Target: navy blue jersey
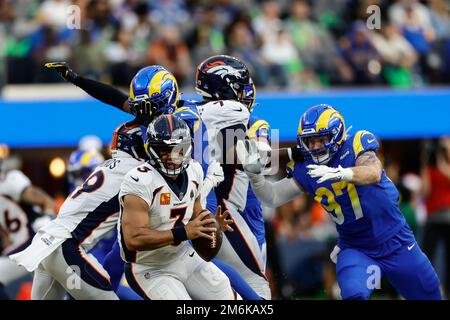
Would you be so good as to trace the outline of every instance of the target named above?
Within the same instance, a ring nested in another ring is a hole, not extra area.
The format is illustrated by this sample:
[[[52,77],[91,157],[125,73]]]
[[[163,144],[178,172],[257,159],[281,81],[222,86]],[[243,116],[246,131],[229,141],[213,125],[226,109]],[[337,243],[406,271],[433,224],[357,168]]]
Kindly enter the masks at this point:
[[[394,236],[403,226],[406,222],[398,206],[399,193],[393,183],[386,175],[383,169],[380,183],[369,185],[357,185],[344,181],[328,181],[318,184],[318,178],[311,178],[307,173],[307,165],[314,164],[312,160],[307,160],[303,162],[290,162],[287,166],[288,175],[292,176],[306,192],[312,195],[316,201],[320,203],[335,222],[339,236],[339,247],[371,248],[383,243]],[[342,146],[327,165],[332,168],[340,165],[344,168],[354,167],[357,157],[367,151],[376,151],[379,145],[374,135],[367,131],[359,131],[353,136],[349,136]]]

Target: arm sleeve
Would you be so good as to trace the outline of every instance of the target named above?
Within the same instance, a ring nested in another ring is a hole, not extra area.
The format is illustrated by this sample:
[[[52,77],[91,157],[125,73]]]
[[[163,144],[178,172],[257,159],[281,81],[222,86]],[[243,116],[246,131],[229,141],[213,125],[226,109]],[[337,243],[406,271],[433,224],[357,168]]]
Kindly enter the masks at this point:
[[[253,191],[259,200],[264,204],[269,207],[275,208],[291,200],[295,197],[303,193],[303,192],[296,183],[293,178],[287,177],[283,179],[276,182],[271,182],[266,179],[263,175],[253,175],[250,179]]]
[[[119,90],[109,85],[94,80],[79,76],[72,82],[94,98],[102,102],[113,106],[123,111],[123,106],[124,102],[128,100],[128,96]]]
[[[19,202],[21,198],[22,193],[27,187],[31,185],[31,181],[19,170],[12,170],[7,174],[5,183],[4,184],[5,187],[3,191],[4,194],[10,197],[17,202]]]

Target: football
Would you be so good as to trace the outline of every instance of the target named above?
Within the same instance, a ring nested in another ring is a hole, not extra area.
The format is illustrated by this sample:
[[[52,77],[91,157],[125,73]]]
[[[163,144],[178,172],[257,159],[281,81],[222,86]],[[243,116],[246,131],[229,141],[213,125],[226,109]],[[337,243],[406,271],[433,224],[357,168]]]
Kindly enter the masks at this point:
[[[223,232],[220,230],[219,225],[217,222],[206,225],[209,227],[216,227],[218,231],[213,233],[214,241],[202,237],[192,240],[192,245],[195,250],[199,255],[202,258],[206,261],[211,261],[217,254],[221,246],[222,242]],[[211,213],[203,219],[215,218]]]

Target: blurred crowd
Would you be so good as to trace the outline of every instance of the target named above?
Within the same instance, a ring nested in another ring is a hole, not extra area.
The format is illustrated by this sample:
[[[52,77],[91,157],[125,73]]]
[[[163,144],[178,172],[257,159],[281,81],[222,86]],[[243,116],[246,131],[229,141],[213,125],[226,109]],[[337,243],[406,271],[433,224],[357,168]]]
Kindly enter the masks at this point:
[[[42,63],[49,61],[69,61],[79,73],[119,86],[127,86],[137,69],[150,64],[162,64],[174,73],[182,87],[192,87],[196,65],[210,55],[224,53],[235,55],[247,63],[258,87],[270,89],[299,90],[341,85],[346,86],[384,85],[406,88],[450,82],[450,6],[447,0],[313,0],[105,0],[0,0],[0,84],[58,82],[56,74],[42,72]],[[380,28],[372,30],[367,27],[379,24]],[[376,4],[380,10],[367,9]],[[67,28],[78,24],[80,29]]]

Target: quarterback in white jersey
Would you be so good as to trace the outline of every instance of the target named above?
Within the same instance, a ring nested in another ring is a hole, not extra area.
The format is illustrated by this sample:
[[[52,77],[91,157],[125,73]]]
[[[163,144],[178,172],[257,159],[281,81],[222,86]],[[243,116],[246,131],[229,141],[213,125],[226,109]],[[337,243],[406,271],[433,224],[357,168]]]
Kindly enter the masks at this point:
[[[116,226],[119,214],[119,208],[118,195],[124,175],[129,171],[142,163],[146,157],[141,138],[141,128],[133,122],[120,125],[115,132],[111,148],[113,152],[113,158],[98,166],[82,185],[73,191],[62,205],[58,217],[45,227],[39,230],[30,246],[23,251],[10,257],[29,271],[35,270],[35,275],[32,293],[32,299],[63,299],[66,290],[74,299],[118,299],[112,290],[109,276],[102,266],[92,254],[87,253],[96,243]],[[77,286],[70,285],[75,281],[81,284]]]
[[[212,239],[212,235],[207,233],[216,231],[216,227],[207,227],[214,219],[203,219],[210,213],[202,208],[200,201],[203,173],[201,165],[191,158],[191,141],[189,129],[185,122],[177,117],[163,114],[148,126],[145,146],[150,157],[150,164],[144,164],[132,170],[127,174],[121,187],[119,198],[121,205],[121,214],[118,226],[119,240],[122,258],[126,262],[125,274],[131,287],[145,299],[158,300],[221,299],[230,299],[237,298],[226,275],[211,262],[204,261],[186,241],[201,237]],[[216,219],[225,219],[221,216]]]
[[[20,170],[12,170],[6,173],[1,173],[1,166],[0,169],[0,228],[2,253],[0,257],[0,294],[4,299],[3,287],[24,276],[28,273],[24,268],[18,266],[8,258],[8,255],[22,250],[29,245],[34,234],[33,224],[31,222],[31,218],[35,218],[34,222],[43,221],[48,221],[49,217],[36,218],[36,212],[30,207],[34,205],[38,206],[40,211],[50,214],[54,213],[54,201],[42,190],[32,185],[30,180]]]
[[[198,105],[201,118],[207,129],[209,146],[212,158],[220,162],[223,168],[225,180],[215,188],[217,204],[229,211],[233,222],[230,226],[236,231],[232,232],[225,232],[225,237],[217,258],[235,268],[258,295],[266,299],[270,299],[271,295],[268,281],[265,275],[265,249],[260,247],[256,237],[242,215],[246,204],[249,179],[238,164],[235,155],[235,146],[237,141],[245,139],[250,115],[250,111],[255,95],[255,88],[245,65],[234,57],[221,55],[208,58],[198,66],[196,77],[196,91],[204,97],[206,103]]]

